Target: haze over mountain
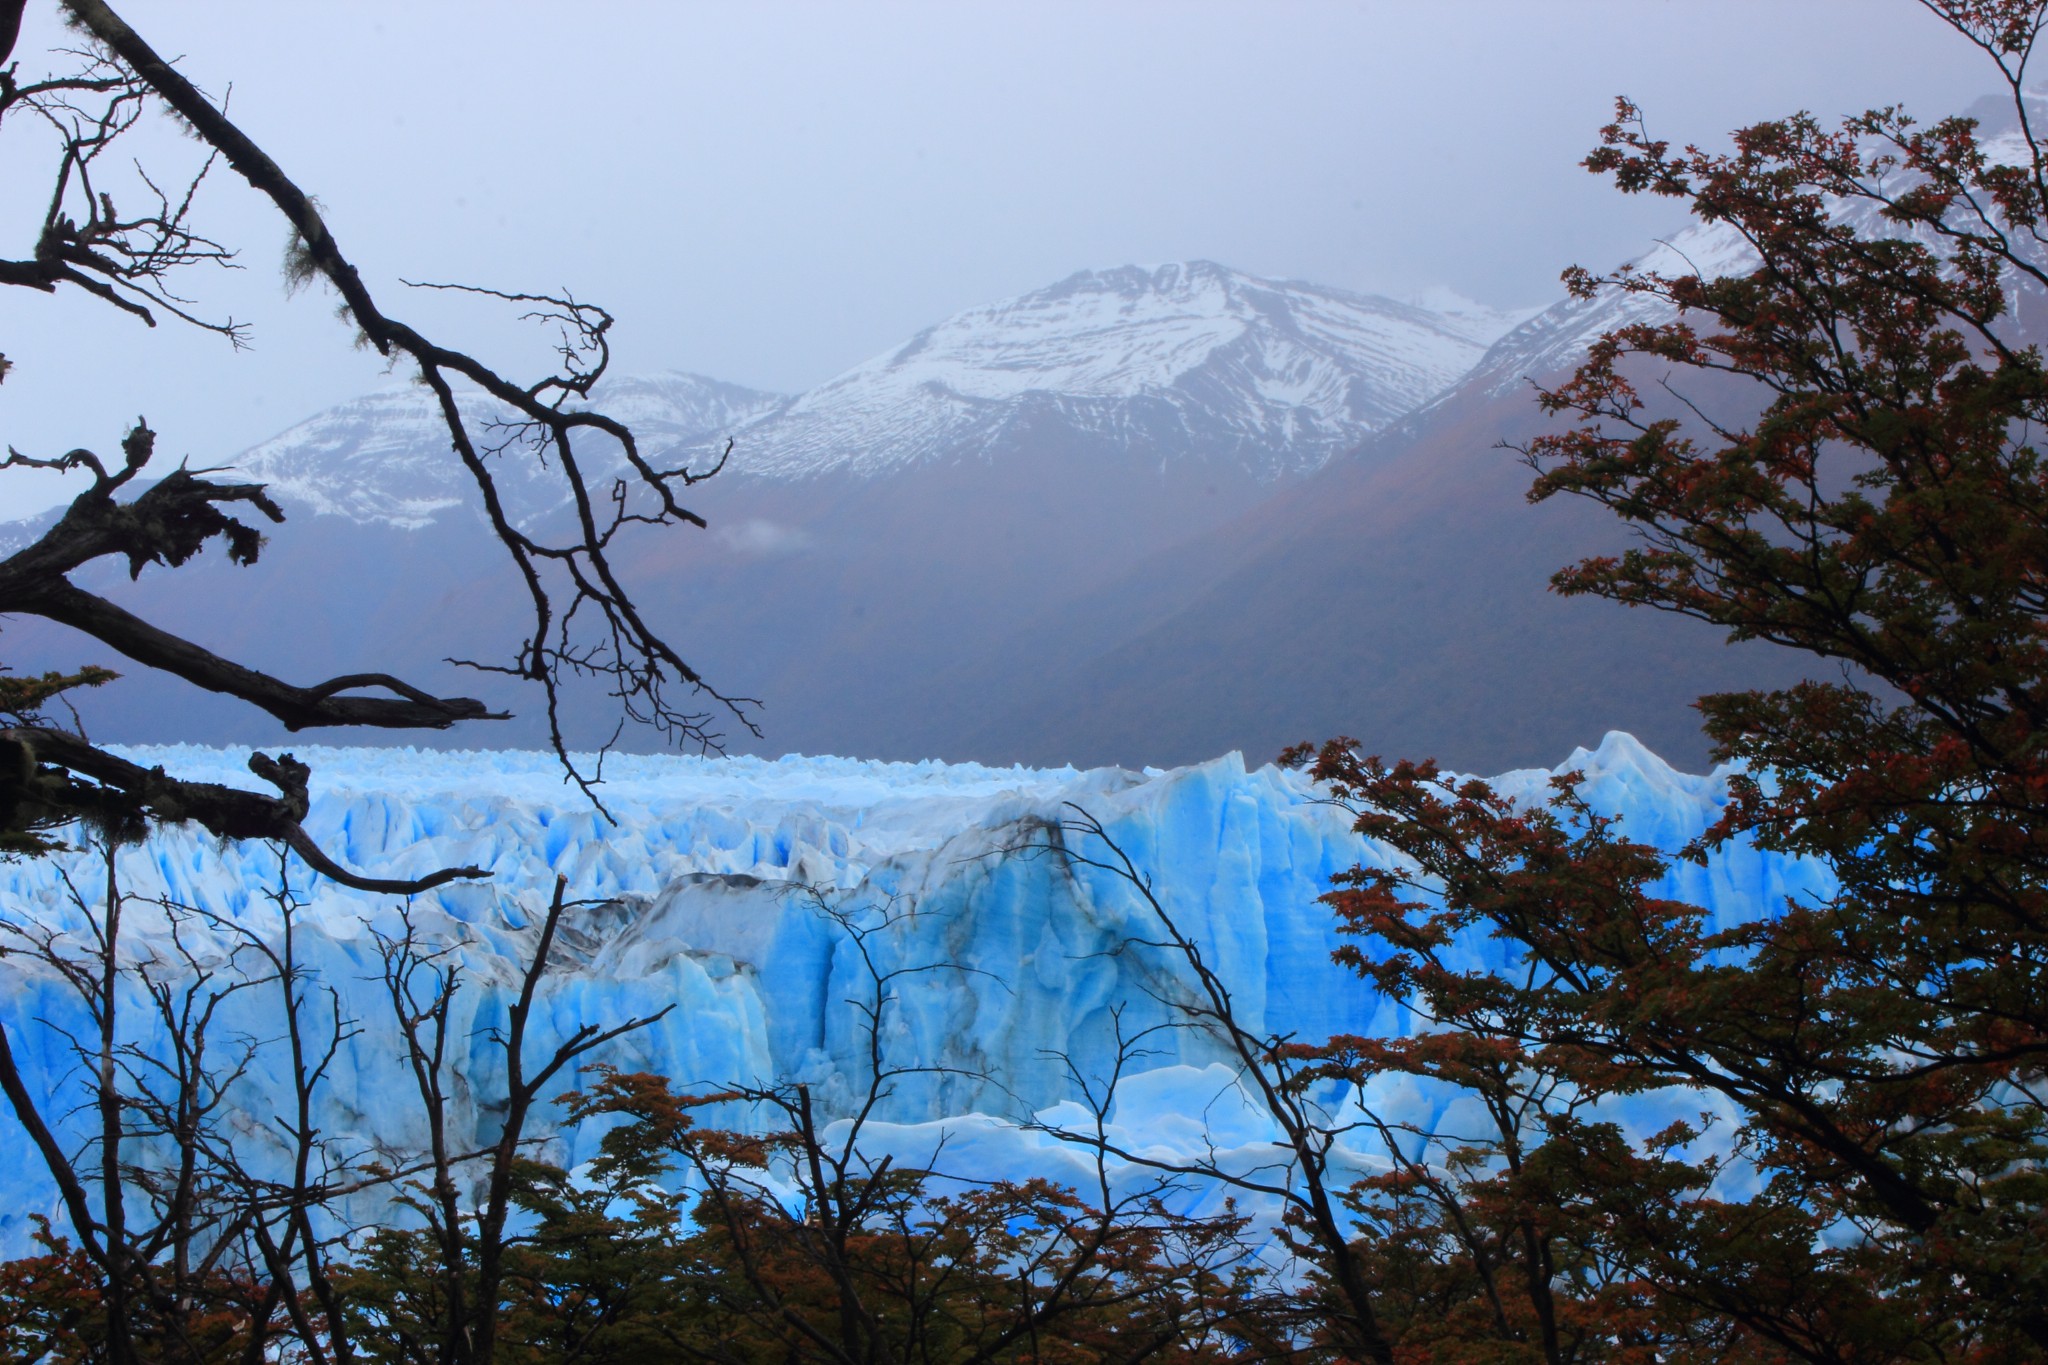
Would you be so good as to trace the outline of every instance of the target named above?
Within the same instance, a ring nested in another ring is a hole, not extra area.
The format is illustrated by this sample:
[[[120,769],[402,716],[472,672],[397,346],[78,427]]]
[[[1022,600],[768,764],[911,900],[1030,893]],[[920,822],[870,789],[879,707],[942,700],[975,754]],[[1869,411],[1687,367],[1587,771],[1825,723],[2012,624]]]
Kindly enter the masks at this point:
[[[1060,763],[1174,764],[1240,747],[1260,759],[1292,739],[1342,732],[1482,770],[1540,760],[1622,725],[1682,761],[1701,753],[1684,701],[1732,676],[1712,633],[1546,596],[1547,572],[1614,537],[1597,517],[1522,506],[1526,471],[1493,446],[1535,416],[1521,374],[1561,366],[1617,302],[1505,315],[1444,295],[1403,303],[1194,263],[1082,272],[1044,290],[957,314],[805,394],[782,397],[681,373],[609,379],[597,401],[632,425],[656,462],[706,468],[733,442],[726,469],[688,497],[712,529],[630,541],[622,556],[649,607],[695,664],[728,692],[762,699],[763,740],[730,734],[737,749]],[[444,660],[504,657],[521,636],[522,595],[478,517],[425,394],[399,386],[316,415],[234,460],[293,516],[252,570],[213,563],[99,588],[225,652],[301,680],[377,667],[439,690],[480,693],[530,713],[532,704]],[[273,742],[271,726],[170,680],[127,679],[88,698],[87,722],[101,738]],[[11,626],[17,658],[73,665],[83,644],[31,621]],[[557,515],[512,448],[499,455],[512,511],[526,520]],[[538,722],[527,714],[441,740],[467,747],[538,743]],[[594,718],[582,743],[609,734]]]

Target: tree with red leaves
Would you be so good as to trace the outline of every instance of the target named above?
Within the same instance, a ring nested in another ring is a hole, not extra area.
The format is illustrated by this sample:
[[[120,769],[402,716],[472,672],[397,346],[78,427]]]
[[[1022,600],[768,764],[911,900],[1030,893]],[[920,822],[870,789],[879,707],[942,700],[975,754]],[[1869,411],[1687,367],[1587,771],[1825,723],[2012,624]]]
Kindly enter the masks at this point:
[[[1366,978],[1428,1019],[1426,1043],[1334,1042],[1325,1065],[1339,1075],[1410,1072],[1478,1095],[1513,1120],[1446,1184],[1442,1162],[1360,1192],[1369,1249],[1386,1258],[1423,1236],[1445,1313],[1512,1301],[1524,1311],[1475,1313],[1479,1334],[1540,1359],[1670,1358],[1678,1341],[1706,1355],[1831,1361],[2048,1358],[2048,518],[2048,469],[2034,443],[2048,416],[2048,373],[2029,325],[2048,290],[2048,159],[2025,78],[2048,4],[1922,2],[1995,63],[2009,97],[2009,127],[1956,117],[1925,125],[1890,107],[1827,128],[1807,113],[1741,130],[1730,153],[1671,148],[1626,100],[1586,164],[1627,192],[1667,196],[1747,246],[1755,267],[1740,275],[1567,272],[1575,296],[1619,291],[1661,302],[1657,317],[1609,333],[1542,405],[1568,422],[1522,451],[1536,472],[1533,500],[1574,494],[1613,510],[1636,544],[1559,572],[1556,589],[1676,613],[1814,655],[1819,681],[1699,701],[1718,758],[1734,765],[1725,814],[1682,858],[1743,841],[1821,862],[1838,888],[1730,928],[1660,893],[1667,857],[1581,801],[1572,775],[1534,808],[1423,763],[1382,763],[1341,740],[1297,755],[1403,863],[1349,873],[1329,899],[1357,939],[1347,956]],[[1684,1102],[1735,1119],[1687,1123],[1630,1143],[1608,1105],[1624,1096]],[[1599,1293],[1562,1302],[1539,1254],[1609,1267]],[[1474,972],[1468,947],[1490,935],[1512,949],[1512,972]],[[1488,1265],[1455,1237],[1460,1221],[1504,1232]],[[1470,1359],[1417,1343],[1418,1359]]]

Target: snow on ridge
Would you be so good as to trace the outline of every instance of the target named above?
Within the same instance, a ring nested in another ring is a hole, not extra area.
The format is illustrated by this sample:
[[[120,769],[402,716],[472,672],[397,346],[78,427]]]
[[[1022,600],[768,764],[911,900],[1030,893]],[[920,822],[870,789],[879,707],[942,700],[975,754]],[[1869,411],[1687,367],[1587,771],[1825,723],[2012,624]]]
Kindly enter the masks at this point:
[[[1660,298],[1608,288],[1590,299],[1567,298],[1535,313],[1498,339],[1453,394],[1464,395],[1477,390],[1490,397],[1525,387],[1529,379],[1550,379],[1577,366],[1598,337],[1622,327],[1669,318],[1673,312]],[[1707,278],[1743,274],[1755,269],[1761,260],[1735,227],[1725,222],[1699,223],[1658,242],[1630,263],[1638,271],[1672,276],[1694,274]],[[1451,393],[1438,401],[1451,401]]]
[[[391,385],[320,412],[238,456],[232,468],[266,484],[290,511],[299,510],[410,529],[432,524],[441,514],[474,501],[470,477],[451,450],[437,400],[418,384]],[[786,402],[783,397],[683,372],[609,378],[598,387],[591,404],[631,426],[644,454],[660,465],[685,448],[693,449]],[[563,499],[558,485],[515,448],[498,457],[503,489],[516,516],[544,514]],[[485,448],[509,436],[497,427],[511,411],[478,390],[465,386],[457,389],[457,401],[475,439]],[[621,454],[609,437],[592,436],[581,451],[600,477],[623,465]]]
[[[1564,299],[1534,315],[1499,339],[1461,385],[1438,401],[1479,390],[1489,397],[1526,386],[1528,379],[1549,380],[1569,372],[1582,362],[1590,345],[1603,335],[1627,326],[1668,321],[1676,315],[1674,308],[1658,297],[1607,287],[1589,299]],[[1733,224],[1719,221],[1694,223],[1628,262],[1637,272],[1675,277],[1695,274],[1705,279],[1749,274],[1761,265],[1761,257]],[[1940,251],[1944,245],[1922,229],[1906,229],[1883,218],[1874,204],[1862,201],[1835,207],[1836,218],[1870,235],[1908,233]],[[2011,153],[2010,146],[1993,138],[1985,146],[1994,157]]]
[[[1525,385],[1529,379],[1548,380],[1569,372],[1582,361],[1589,346],[1602,335],[1633,324],[1668,321],[1676,312],[1659,298],[1607,288],[1591,299],[1565,299],[1532,314],[1497,339],[1466,380],[1439,402],[1478,390],[1491,397]],[[1760,267],[1762,259],[1733,223],[1695,221],[1629,262],[1638,272],[1672,276],[1697,275],[1704,279],[1745,275]],[[1989,163],[2029,165],[2031,148],[2006,97],[1996,96],[1980,101],[1968,113],[1980,120],[1981,147]],[[1908,236],[1941,255],[1951,244],[1923,227],[1889,221],[1874,201],[1829,198],[1829,213],[1836,222],[1850,225],[1866,236]],[[2024,98],[2036,115],[2048,109],[2048,92],[2027,91]]]
[[[1479,359],[1487,342],[1515,319],[1461,303],[1455,316],[1425,306],[1237,272],[1207,261],[1083,271],[1047,288],[959,313],[809,392],[740,433],[735,470],[783,479],[840,471],[869,474],[985,448],[1020,409],[1053,413],[1073,430],[1128,444],[1134,427],[1167,457],[1187,454],[1236,460],[1264,479],[1313,467],[1448,387]]]
[[[1480,303],[1446,286],[1438,285],[1415,291],[1401,297],[1400,301],[1433,313],[1447,325],[1460,329],[1472,340],[1489,347],[1518,326],[1544,311],[1549,305],[1545,304],[1507,309],[1503,309]]]
[[[1414,333],[1444,332],[1426,310],[1297,283],[1272,282],[1199,261],[1187,264],[1083,271],[1047,289],[965,311],[922,332],[894,354],[878,357],[798,400],[797,411],[819,406],[825,397],[877,374],[891,374],[902,384],[940,383],[964,398],[1004,401],[1038,389],[1078,397],[1126,397],[1171,387],[1215,353],[1265,323],[1275,331],[1332,349],[1411,341]]]

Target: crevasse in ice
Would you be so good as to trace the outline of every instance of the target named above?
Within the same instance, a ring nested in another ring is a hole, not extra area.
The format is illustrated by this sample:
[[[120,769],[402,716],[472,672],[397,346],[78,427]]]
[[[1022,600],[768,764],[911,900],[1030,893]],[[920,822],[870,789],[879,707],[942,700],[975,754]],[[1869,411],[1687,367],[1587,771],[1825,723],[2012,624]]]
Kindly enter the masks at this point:
[[[1120,879],[1029,851],[1075,805],[1101,820],[1228,984],[1247,1025],[1314,1041],[1335,1033],[1403,1032],[1412,1022],[1329,959],[1338,938],[1320,897],[1336,870],[1385,858],[1296,773],[1246,767],[1237,754],[1176,771],[1037,770],[807,758],[611,757],[603,770],[608,822],[544,754],[302,748],[315,773],[309,832],[345,864],[385,877],[474,862],[494,875],[415,898],[412,921],[462,974],[451,1026],[450,1122],[458,1145],[497,1136],[498,1031],[557,873],[577,901],[541,995],[526,1055],[540,1058],[580,1025],[662,1015],[586,1060],[666,1075],[688,1090],[801,1081],[835,1114],[868,1084],[864,1014],[875,988],[849,925],[888,980],[881,1043],[897,1076],[872,1137],[911,1156],[935,1150],[979,1173],[1081,1175],[1077,1154],[1019,1121],[1072,1119],[1075,1079],[1106,1075],[1124,1037],[1172,1020],[1185,980],[1170,959],[1133,941],[1159,937],[1149,911]],[[425,1146],[425,1121],[391,1021],[378,944],[399,930],[399,902],[322,883],[291,863],[300,956],[316,985],[308,1022],[328,1027],[328,991],[354,1026],[322,1091],[320,1124],[339,1149],[401,1153]],[[183,980],[183,959],[221,966],[241,931],[275,942],[280,865],[276,851],[173,828],[121,853],[124,959],[166,980]],[[1128,1141],[1159,1150],[1258,1149],[1271,1133],[1237,1092],[1217,1044],[1196,1032],[1151,1032],[1111,1115]],[[0,959],[0,1011],[29,1085],[74,1146],[86,1131],[77,1040],[90,1032],[80,1002],[59,976],[18,951]],[[1629,836],[1672,849],[1707,826],[1725,796],[1724,775],[1685,776],[1619,732],[1560,766],[1584,771],[1592,805],[1622,815]],[[239,1153],[269,1148],[287,1088],[277,987],[255,986],[225,1000],[211,1029],[216,1063],[247,1062],[222,1117]],[[1738,846],[1700,867],[1677,864],[1667,890],[1732,922],[1827,887],[1817,868]],[[95,902],[103,872],[77,856],[0,865],[0,912],[13,924],[79,929],[71,888]],[[57,1211],[53,1188],[20,1124],[0,1113],[0,1159],[14,1197],[0,1205],[0,1254],[25,1250],[29,1213]],[[242,752],[173,747],[128,752],[184,776],[254,787]],[[1448,1098],[1393,1084],[1367,1098],[1425,1128],[1456,1120]],[[547,1105],[532,1126],[542,1155],[572,1165],[592,1156],[597,1132],[565,1130]],[[142,1052],[161,1054],[165,1038],[138,986],[122,1002],[124,1037]],[[1530,769],[1497,779],[1508,792],[1539,797],[1549,773]],[[764,1116],[729,1105],[720,1121],[759,1124]]]

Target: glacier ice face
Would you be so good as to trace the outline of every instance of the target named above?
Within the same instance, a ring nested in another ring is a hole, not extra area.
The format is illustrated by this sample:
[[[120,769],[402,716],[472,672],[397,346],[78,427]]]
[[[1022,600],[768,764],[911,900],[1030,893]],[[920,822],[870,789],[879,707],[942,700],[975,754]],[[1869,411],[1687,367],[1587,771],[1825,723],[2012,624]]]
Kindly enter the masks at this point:
[[[1169,772],[1038,770],[820,759],[611,757],[604,768],[609,823],[539,754],[315,749],[310,833],[343,862],[395,876],[476,862],[493,880],[444,887],[413,901],[414,921],[460,963],[450,1121],[458,1143],[495,1137],[494,1042],[557,874],[577,901],[536,1009],[531,1057],[583,1025],[668,1013],[586,1060],[668,1075],[686,1090],[804,1080],[829,1113],[843,1113],[868,1083],[861,1012],[874,987],[859,948],[890,978],[882,1039],[897,1077],[870,1139],[913,1154],[944,1139],[950,1160],[971,1149],[985,1170],[1063,1170],[1070,1161],[1016,1121],[1068,1113],[1079,1078],[1101,1078],[1116,1061],[1116,1037],[1172,1021],[1183,978],[1168,959],[1133,942],[1158,936],[1144,904],[1115,876],[1030,852],[1074,805],[1100,819],[1231,988],[1250,1028],[1304,1037],[1405,1031],[1404,1014],[1329,960],[1337,937],[1318,899],[1336,870],[1384,858],[1296,773],[1246,767],[1237,755]],[[343,1148],[407,1150],[426,1138],[382,984],[378,939],[399,927],[393,900],[311,881],[296,871],[300,956],[355,1023],[322,1101],[321,1125]],[[128,961],[168,960],[175,945],[217,963],[242,931],[276,941],[278,855],[173,828],[122,854]],[[1268,1139],[1207,1037],[1171,1029],[1151,1035],[1111,1119],[1167,1147],[1211,1138],[1253,1150]],[[1629,834],[1670,848],[1704,829],[1724,798],[1723,778],[1678,775],[1624,734],[1571,757],[1595,806],[1621,813]],[[66,1038],[86,1022],[64,983],[20,954],[0,959],[0,1010],[33,1088],[76,1097],[80,1074]],[[285,1088],[275,987],[233,996],[215,1027],[222,1057],[251,1052],[232,1115],[238,1151],[276,1145],[272,1115]],[[1680,864],[1667,889],[1734,920],[1826,886],[1814,867],[1735,847],[1701,868]],[[77,927],[62,874],[91,886],[90,861],[73,857],[0,866],[0,912],[12,923]],[[252,785],[236,753],[182,747],[128,751],[197,779]],[[28,1213],[54,1206],[48,1182],[26,1174],[0,1215],[0,1246],[22,1247]],[[549,1106],[535,1125],[548,1157],[574,1164],[594,1154],[596,1131],[563,1130]],[[0,1117],[0,1170],[40,1171],[20,1125]],[[1374,1097],[1428,1127],[1448,1098],[1407,1091]],[[122,1005],[140,1048],[164,1046],[136,993]],[[1547,771],[1503,776],[1507,791],[1537,795]],[[198,907],[213,919],[174,921],[160,901]],[[719,1122],[757,1124],[763,1116],[728,1107]]]

